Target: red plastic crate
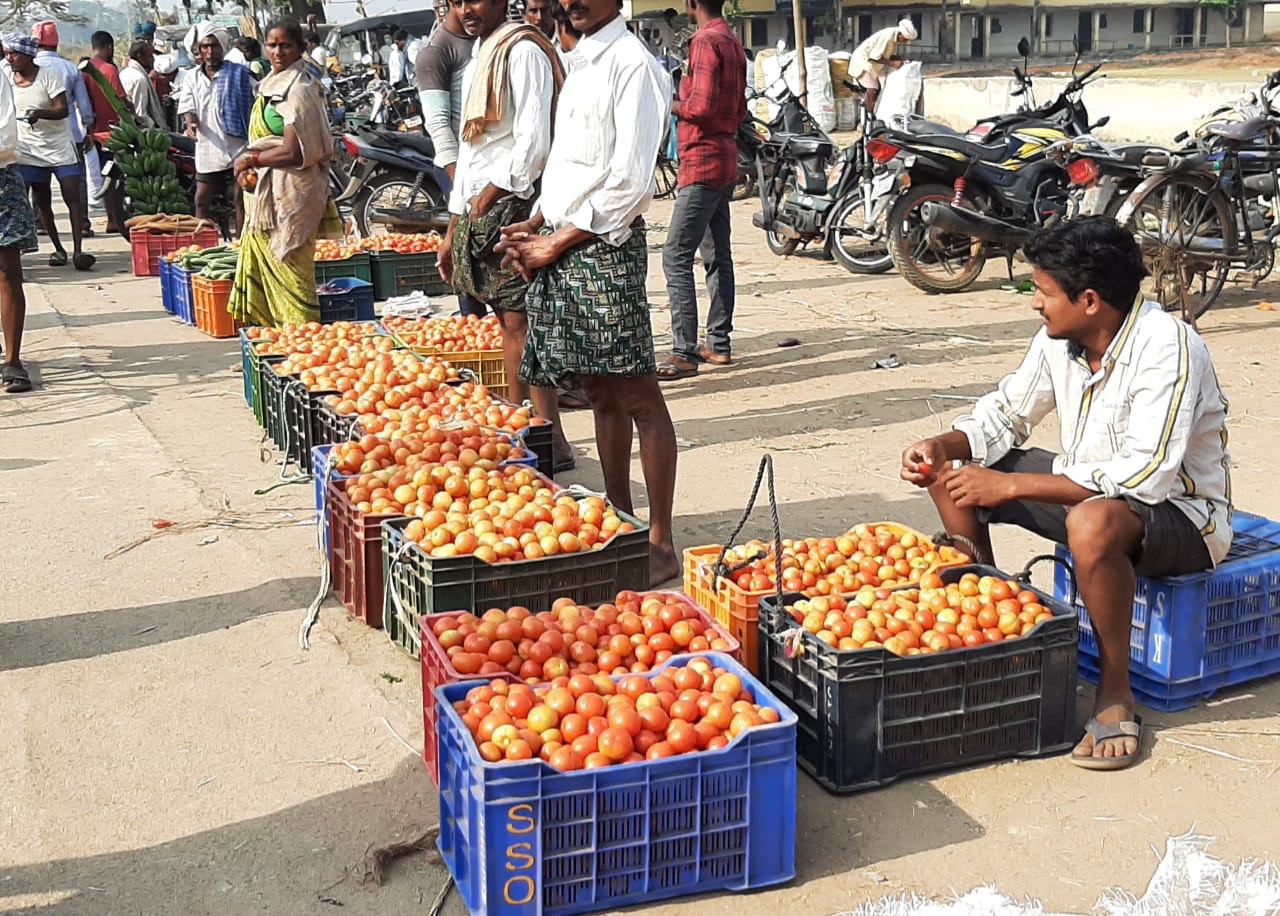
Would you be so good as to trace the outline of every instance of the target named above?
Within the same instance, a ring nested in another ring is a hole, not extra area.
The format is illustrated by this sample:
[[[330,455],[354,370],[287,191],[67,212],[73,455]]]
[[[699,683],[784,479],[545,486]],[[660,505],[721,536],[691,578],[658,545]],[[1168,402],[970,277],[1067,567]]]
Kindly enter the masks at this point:
[[[194,233],[155,233],[133,229],[130,233],[132,270],[135,276],[159,276],[159,257],[184,247],[192,245],[198,245],[203,248],[214,247],[219,244],[219,235],[216,228],[198,230]]]
[[[197,329],[214,338],[227,338],[236,336],[243,324],[233,318],[228,310],[233,284],[233,280],[217,280],[195,275],[191,277],[194,315]]]
[[[457,612],[450,614],[438,614],[421,617],[419,624],[419,632],[422,649],[420,653],[421,660],[424,733],[423,759],[435,783],[439,785],[439,766],[436,735],[435,692],[437,687],[468,680],[501,678],[512,683],[519,683],[521,679],[516,675],[506,672],[490,675],[463,675],[457,672],[432,629],[432,623],[442,616],[456,616]],[[666,589],[639,593],[643,596],[655,595],[677,597],[698,612],[699,618],[716,632],[729,646],[722,652],[741,662],[741,644],[735,637],[713,619],[709,612],[681,593]]]
[[[371,628],[380,629],[383,625],[384,580],[383,574],[381,521],[399,516],[360,513],[347,495],[342,481],[332,481],[329,485],[328,499],[329,537],[329,557],[332,593],[340,600],[352,615],[360,618]]]

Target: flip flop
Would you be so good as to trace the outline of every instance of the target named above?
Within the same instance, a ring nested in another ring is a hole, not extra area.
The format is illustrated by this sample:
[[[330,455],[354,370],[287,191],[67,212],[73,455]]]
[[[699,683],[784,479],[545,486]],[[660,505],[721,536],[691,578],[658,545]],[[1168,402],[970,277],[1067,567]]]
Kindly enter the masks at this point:
[[[29,375],[23,366],[6,364],[0,374],[0,384],[7,393],[21,393],[31,391],[33,386]]]
[[[96,263],[96,257],[87,253],[82,253],[74,257],[74,266],[77,271],[87,271],[93,268]]]
[[[1070,757],[1072,763],[1078,767],[1094,770],[1117,770],[1129,767],[1136,761],[1141,751],[1141,716],[1135,714],[1132,720],[1113,724],[1102,724],[1095,718],[1091,718],[1086,726],[1086,733],[1093,737],[1095,749],[1102,741],[1114,740],[1128,737],[1136,739],[1139,746],[1134,753],[1111,757],[1080,756],[1073,751]]]
[[[698,371],[697,365],[686,361],[678,357],[672,356],[657,367],[656,374],[659,381],[674,381],[693,377],[697,375]]]
[[[58,267],[65,266],[68,262],[68,257],[66,253],[56,251],[51,253],[48,259],[48,266],[53,267]]]

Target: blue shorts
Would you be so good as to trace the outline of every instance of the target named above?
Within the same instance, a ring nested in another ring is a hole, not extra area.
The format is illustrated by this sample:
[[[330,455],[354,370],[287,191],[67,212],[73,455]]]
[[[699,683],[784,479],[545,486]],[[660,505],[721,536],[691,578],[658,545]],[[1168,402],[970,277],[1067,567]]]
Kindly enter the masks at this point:
[[[29,185],[45,185],[50,184],[52,176],[61,179],[78,178],[82,173],[82,164],[78,163],[56,166],[44,166],[20,165],[16,166],[23,180]]]

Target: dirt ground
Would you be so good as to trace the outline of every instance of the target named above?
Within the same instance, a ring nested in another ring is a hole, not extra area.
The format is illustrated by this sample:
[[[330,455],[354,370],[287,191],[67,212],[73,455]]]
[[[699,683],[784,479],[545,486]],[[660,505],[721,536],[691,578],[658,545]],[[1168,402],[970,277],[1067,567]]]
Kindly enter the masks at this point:
[[[421,916],[446,877],[438,861],[422,853],[398,861],[382,886],[362,880],[367,849],[414,836],[437,820],[433,786],[415,751],[423,737],[417,664],[328,599],[308,653],[297,648],[297,627],[319,584],[309,486],[286,486],[258,496],[277,476],[258,450],[260,433],[242,399],[236,344],[209,340],[162,313],[156,280],[131,278],[123,243],[98,240],[99,268],[92,276],[32,266],[25,357],[40,385],[33,395],[0,398],[0,513],[9,527],[0,578],[0,912],[70,914],[362,914]],[[894,274],[862,279],[807,254],[781,260],[768,252],[745,204],[735,205],[738,299],[735,364],[666,389],[681,445],[676,511],[678,547],[718,542],[738,519],[762,453],[775,455],[783,530],[790,535],[840,532],[856,521],[895,519],[932,532],[937,526],[927,498],[896,480],[897,457],[906,442],[933,433],[1015,364],[1037,325],[1026,297],[1003,291],[1001,264],[970,292],[943,298],[921,295]],[[1142,892],[1167,838],[1192,828],[1217,838],[1219,856],[1280,859],[1272,780],[1280,770],[1280,679],[1232,690],[1184,714],[1146,713],[1149,755],[1136,768],[1112,775],[1081,771],[1062,758],[1010,761],[916,779],[852,797],[833,797],[800,775],[796,880],[761,892],[655,904],[655,913],[836,913],[884,893],[911,891],[941,897],[990,881],[1010,895],[1039,897],[1051,912],[1087,912],[1105,886]],[[1271,490],[1279,438],[1273,356],[1280,339],[1280,313],[1256,308],[1276,287],[1232,291],[1200,323],[1231,401],[1235,493],[1241,508],[1280,518],[1280,490]],[[667,207],[652,213],[650,291],[660,353],[669,340],[659,253]],[[567,433],[583,453],[570,480],[600,486],[588,414],[567,415]],[[1019,533],[1000,532],[996,548],[1010,571],[1046,545]],[[212,523],[229,507],[257,527],[184,526],[108,556],[154,533],[152,519]],[[873,371],[872,361],[896,353],[903,367]],[[757,512],[747,532],[765,534],[767,517]],[[803,344],[780,350],[775,342],[792,335]],[[1036,440],[1052,447],[1057,432],[1049,427]],[[464,911],[455,894],[443,912]]]

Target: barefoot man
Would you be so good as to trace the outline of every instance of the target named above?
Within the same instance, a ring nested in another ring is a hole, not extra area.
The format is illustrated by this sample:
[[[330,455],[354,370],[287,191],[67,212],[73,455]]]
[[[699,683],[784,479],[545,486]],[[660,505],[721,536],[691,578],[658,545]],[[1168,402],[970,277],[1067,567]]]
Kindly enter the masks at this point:
[[[912,445],[903,453],[903,479],[928,489],[948,533],[970,539],[979,562],[993,563],[989,523],[1012,523],[1071,548],[1080,592],[1098,640],[1100,677],[1095,708],[1071,762],[1090,769],[1120,769],[1138,757],[1141,720],[1135,713],[1127,666],[1136,576],[1163,577],[1211,569],[1227,553],[1232,537],[1226,406],[1206,344],[1193,329],[1138,294],[1145,271],[1135,238],[1108,217],[1088,217],[1040,232],[1023,250],[1033,268],[1036,293],[1031,306],[1044,322],[1020,367],[953,424],[953,431]],[[1062,455],[1022,447],[1036,425],[1055,409],[1060,423]]]
[[[671,519],[676,467],[676,442],[673,426],[658,384],[646,288],[647,246],[643,215],[651,203],[657,150],[669,115],[670,99],[653,57],[625,25],[617,0],[564,0],[572,25],[583,33],[557,105],[554,137],[537,209],[531,220],[504,228],[501,247],[510,263],[532,281],[527,295],[528,335],[520,373],[531,385],[571,387],[580,383],[592,404],[599,455],[608,497],[619,508],[631,512],[630,464],[633,425],[638,429],[641,463],[649,498],[652,583],[657,584],[677,575],[679,567],[672,540]]]

